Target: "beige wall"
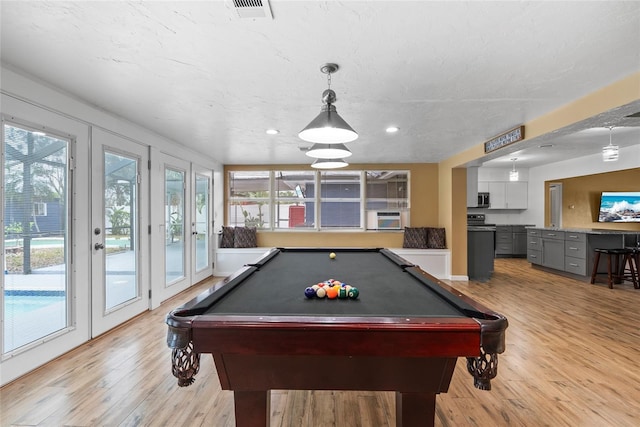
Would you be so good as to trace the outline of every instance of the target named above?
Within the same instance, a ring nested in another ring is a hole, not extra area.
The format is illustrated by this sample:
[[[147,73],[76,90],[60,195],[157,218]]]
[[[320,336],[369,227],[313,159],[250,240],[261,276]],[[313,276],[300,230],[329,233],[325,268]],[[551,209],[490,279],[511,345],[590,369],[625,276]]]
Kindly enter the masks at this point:
[[[601,223],[597,222],[599,210],[600,196],[602,191],[640,191],[640,168],[583,176],[558,180],[553,180],[553,183],[562,183],[562,197],[563,201],[562,214],[563,226],[567,228],[595,228],[619,230],[631,230],[640,231],[640,223]],[[545,209],[545,224],[549,224],[550,211]],[[549,182],[545,182],[546,194],[548,193]],[[546,207],[550,206],[547,200]]]

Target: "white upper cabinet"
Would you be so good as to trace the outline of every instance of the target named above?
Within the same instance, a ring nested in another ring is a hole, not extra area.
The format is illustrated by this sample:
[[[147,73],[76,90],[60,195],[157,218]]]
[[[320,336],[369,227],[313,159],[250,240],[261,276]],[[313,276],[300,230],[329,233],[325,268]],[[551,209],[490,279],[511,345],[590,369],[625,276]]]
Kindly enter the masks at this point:
[[[478,187],[478,191],[488,191],[490,195],[490,209],[527,209],[528,205],[528,183],[523,181],[511,182],[498,181],[494,182],[479,182]]]

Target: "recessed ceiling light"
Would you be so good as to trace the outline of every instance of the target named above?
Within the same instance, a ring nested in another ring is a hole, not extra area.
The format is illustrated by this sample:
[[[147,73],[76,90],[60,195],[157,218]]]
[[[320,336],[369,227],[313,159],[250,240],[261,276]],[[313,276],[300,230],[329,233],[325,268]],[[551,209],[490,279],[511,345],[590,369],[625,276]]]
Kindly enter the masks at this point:
[[[391,127],[387,127],[386,130],[387,133],[394,133],[399,131],[399,128],[395,126],[389,126]]]
[[[270,129],[266,130],[266,133],[270,135],[275,135],[279,134],[279,130],[273,129]]]

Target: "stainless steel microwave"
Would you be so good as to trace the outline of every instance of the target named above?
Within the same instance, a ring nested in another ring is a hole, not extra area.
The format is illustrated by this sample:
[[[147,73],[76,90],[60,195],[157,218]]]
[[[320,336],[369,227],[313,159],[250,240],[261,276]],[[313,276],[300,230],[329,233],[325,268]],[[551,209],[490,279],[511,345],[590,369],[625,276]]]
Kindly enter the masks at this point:
[[[479,192],[478,195],[478,202],[477,206],[480,207],[490,207],[490,193],[486,192]]]

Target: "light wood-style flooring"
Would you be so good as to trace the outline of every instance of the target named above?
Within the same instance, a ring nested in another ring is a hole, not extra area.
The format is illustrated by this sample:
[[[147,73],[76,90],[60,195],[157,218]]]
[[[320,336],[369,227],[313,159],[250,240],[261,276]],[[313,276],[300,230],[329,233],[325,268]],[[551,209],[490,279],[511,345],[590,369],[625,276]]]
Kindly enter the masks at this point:
[[[459,359],[449,391],[437,397],[436,426],[640,426],[640,292],[628,283],[609,289],[602,283],[593,285],[535,270],[523,259],[497,259],[495,276],[487,283],[451,282],[453,286],[490,308],[506,315],[510,323],[507,333],[507,350],[500,358],[498,375],[490,392],[474,389],[463,358]],[[6,426],[234,426],[232,391],[221,391],[211,356],[203,355],[201,369],[193,386],[179,389],[170,371],[170,350],[165,346],[165,314],[210,286],[209,282],[197,286],[161,306],[88,343],[0,390],[0,425]],[[394,393],[312,391],[273,391],[271,407],[271,426],[312,427],[378,427],[395,426]]]

